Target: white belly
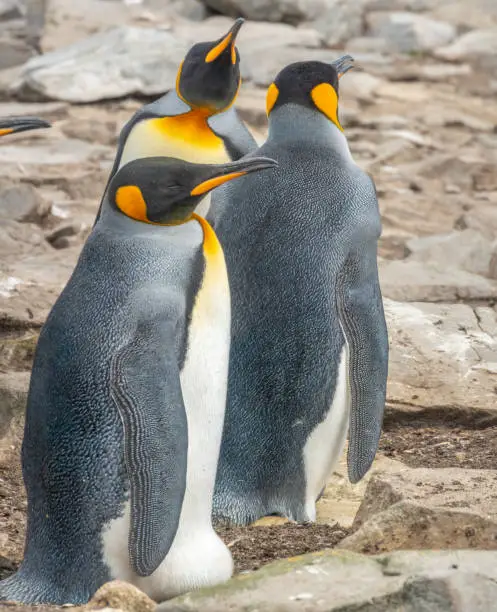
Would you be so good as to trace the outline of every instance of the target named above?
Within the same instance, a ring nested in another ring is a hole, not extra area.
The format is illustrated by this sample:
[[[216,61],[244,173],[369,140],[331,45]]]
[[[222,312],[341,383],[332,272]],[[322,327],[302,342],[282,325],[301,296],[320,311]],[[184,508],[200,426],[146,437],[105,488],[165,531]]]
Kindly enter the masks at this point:
[[[232,574],[233,564],[230,552],[214,531],[211,522],[212,501],[225,413],[230,337],[230,299],[226,269],[223,263],[210,270],[207,262],[202,287],[197,295],[191,319],[187,355],[180,377],[188,423],[187,481],[177,534],[165,559],[153,574],[145,578],[137,576],[130,567],[128,552],[128,538],[130,522],[130,503],[126,502],[122,516],[112,521],[102,535],[104,547],[104,558],[114,579],[122,579],[135,585],[158,602],[191,590],[227,580]]]
[[[315,520],[316,514],[315,501],[328,480],[341,455],[345,442],[349,425],[350,403],[351,398],[348,377],[348,348],[346,343],[340,355],[335,391],[332,403],[326,417],[314,429],[308,438],[304,448],[304,460],[306,480],[306,510],[309,520]]]

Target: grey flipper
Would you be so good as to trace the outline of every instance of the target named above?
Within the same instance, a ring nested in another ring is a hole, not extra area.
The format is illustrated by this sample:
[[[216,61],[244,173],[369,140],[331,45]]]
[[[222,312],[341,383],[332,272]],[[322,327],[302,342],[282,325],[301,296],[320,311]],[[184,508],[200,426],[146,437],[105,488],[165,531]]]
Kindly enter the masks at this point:
[[[139,323],[133,340],[124,346],[113,359],[111,371],[111,394],[123,421],[124,431],[125,463],[131,490],[131,524],[128,544],[132,569],[140,576],[148,576],[160,565],[169,550],[177,531],[186,484],[188,432],[186,415],[182,396],[177,359],[175,353],[175,328],[172,322],[150,320]]]
[[[212,116],[208,118],[207,122],[213,132],[223,140],[226,150],[233,161],[237,160],[249,153],[255,151],[258,147],[257,143],[243,122],[239,117],[235,109],[232,107],[226,111]]]
[[[373,244],[366,241],[353,241],[361,246],[349,254],[338,283],[337,304],[340,321],[348,345],[349,359],[348,370],[351,393],[351,406],[348,453],[348,470],[349,478],[352,483],[358,482],[365,474],[373,462],[380,438],[386,392],[386,384],[388,365],[388,337],[378,276],[376,257],[376,236]]]
[[[134,126],[142,120],[149,118],[181,115],[190,111],[191,107],[181,100],[175,91],[171,90],[160,98],[144,106],[135,113],[122,129],[119,137],[116,157],[106,185],[102,197],[94,224],[96,224],[101,214],[102,204],[109,185],[110,181],[117,171],[119,167],[123,150],[127,139]]]

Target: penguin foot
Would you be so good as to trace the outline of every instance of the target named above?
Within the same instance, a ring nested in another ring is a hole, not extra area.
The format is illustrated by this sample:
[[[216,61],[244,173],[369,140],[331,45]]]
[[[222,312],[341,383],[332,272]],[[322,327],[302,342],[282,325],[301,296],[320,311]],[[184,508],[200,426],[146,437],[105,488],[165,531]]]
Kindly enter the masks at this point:
[[[81,592],[73,591],[70,585],[58,586],[55,582],[45,581],[41,579],[38,575],[32,576],[28,575],[20,569],[17,573],[0,582],[0,602],[5,601],[22,603],[26,605],[33,604],[50,604],[54,605],[73,604],[86,604],[93,593],[87,592]]]

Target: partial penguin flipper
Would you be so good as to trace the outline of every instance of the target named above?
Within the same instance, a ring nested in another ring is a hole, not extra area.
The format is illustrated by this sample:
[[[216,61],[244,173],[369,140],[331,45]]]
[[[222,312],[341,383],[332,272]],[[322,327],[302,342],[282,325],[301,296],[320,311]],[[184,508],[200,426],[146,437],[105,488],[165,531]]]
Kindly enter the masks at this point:
[[[376,259],[376,240],[361,243],[361,249],[350,253],[338,283],[337,299],[340,322],[348,345],[349,359],[349,383],[351,391],[351,406],[348,453],[348,472],[350,481],[355,484],[367,473],[374,459],[378,446],[381,430],[385,401],[388,364],[388,339],[381,294],[379,287]]]
[[[231,108],[226,111],[209,117],[207,121],[209,126],[216,135],[223,139],[228,153],[232,160],[235,161],[248,154],[256,150],[258,147],[257,143],[245,124],[242,122],[234,108]]]
[[[133,340],[122,348],[113,360],[111,374],[111,393],[124,425],[125,463],[130,483],[131,511],[131,524],[129,538],[129,550],[131,566],[138,575],[147,576],[155,571],[169,551],[177,531],[186,484],[188,429],[180,382],[178,365],[174,351],[174,324],[161,321],[146,321],[139,324]]]

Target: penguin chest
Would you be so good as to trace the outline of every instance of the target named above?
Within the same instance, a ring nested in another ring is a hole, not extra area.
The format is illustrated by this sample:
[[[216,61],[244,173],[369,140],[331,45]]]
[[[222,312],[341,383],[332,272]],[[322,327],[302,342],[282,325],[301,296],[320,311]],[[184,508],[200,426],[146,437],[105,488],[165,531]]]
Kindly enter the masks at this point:
[[[230,297],[227,272],[223,251],[214,232],[205,220],[201,219],[204,235],[203,253],[204,257],[204,273],[197,293],[194,299],[188,330],[187,350],[181,376],[182,387],[185,398],[189,396],[196,409],[202,413],[197,416],[201,419],[205,418],[205,411],[209,412],[215,405],[217,411],[225,411],[226,391],[230,338]],[[200,221],[200,217],[195,216]]]
[[[172,157],[195,163],[207,163],[211,164],[224,163],[230,160],[222,140],[212,131],[207,122],[208,117],[199,111],[191,111],[182,115],[141,121],[133,129],[130,133],[124,147],[120,162],[121,166],[132,160],[145,157],[162,156]]]
[[[344,446],[348,430],[351,398],[348,371],[348,347],[346,342],[340,353],[338,362],[335,389],[331,404],[323,420],[316,425],[307,439],[303,454],[306,481],[305,508],[309,520],[315,520],[316,515],[315,502],[326,484],[339,459]]]

